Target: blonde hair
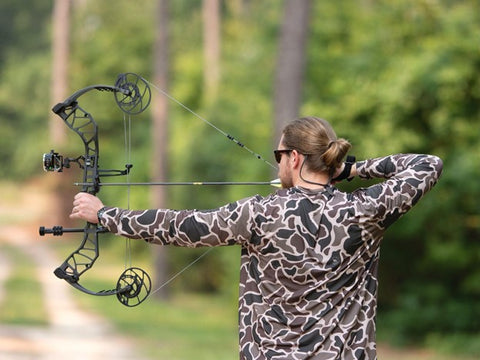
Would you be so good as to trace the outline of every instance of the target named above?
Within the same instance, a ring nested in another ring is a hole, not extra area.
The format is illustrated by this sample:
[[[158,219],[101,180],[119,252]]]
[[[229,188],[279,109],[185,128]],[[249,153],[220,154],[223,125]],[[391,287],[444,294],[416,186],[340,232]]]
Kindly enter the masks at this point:
[[[343,159],[351,148],[351,144],[345,139],[337,137],[331,125],[326,120],[315,117],[303,117],[294,120],[287,124],[283,130],[283,145],[288,149],[296,150],[302,154],[307,155],[305,163],[309,170],[316,172],[327,172],[332,176],[336,168],[341,166]]]

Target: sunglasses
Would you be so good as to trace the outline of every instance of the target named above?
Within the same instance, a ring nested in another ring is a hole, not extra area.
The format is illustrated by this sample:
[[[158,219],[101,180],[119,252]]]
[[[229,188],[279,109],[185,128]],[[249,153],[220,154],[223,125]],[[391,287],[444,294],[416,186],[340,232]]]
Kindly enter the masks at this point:
[[[280,163],[282,156],[283,153],[289,153],[293,151],[293,149],[280,149],[278,150],[274,150],[274,156],[277,163]]]

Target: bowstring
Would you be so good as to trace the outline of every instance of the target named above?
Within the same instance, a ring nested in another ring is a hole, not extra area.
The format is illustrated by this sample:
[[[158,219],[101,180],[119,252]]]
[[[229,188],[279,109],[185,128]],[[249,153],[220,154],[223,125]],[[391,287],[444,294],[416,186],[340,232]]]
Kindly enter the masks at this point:
[[[124,136],[125,162],[127,164],[131,164],[131,131],[132,133],[131,124],[131,116],[123,113]],[[131,239],[125,237],[125,262],[124,266],[125,270],[128,268],[132,267],[132,260]],[[130,210],[131,187],[127,184],[127,209]],[[130,182],[130,175],[129,170],[126,174],[126,183],[129,184]]]
[[[255,152],[249,148],[233,136],[224,131],[214,124],[206,119],[184,104],[157,86],[146,79],[142,78],[144,81],[160,93],[165,96],[170,100],[174,102],[193,115],[204,122],[217,131],[242,148],[248,152],[257,159],[262,161],[272,168],[277,170],[278,168],[259,154]]]
[[[215,125],[169,94],[151,82],[144,78],[141,79],[157,91],[181,107],[185,110],[204,122],[205,123],[245,150],[257,159],[262,161],[273,169],[278,170],[278,168],[259,154],[247,147],[233,136],[227,133]],[[212,251],[215,247],[211,247],[186,265],[180,270],[171,276],[154,290],[151,293],[152,295],[159,291],[166,286]],[[128,194],[130,193],[130,186],[128,186],[129,191]],[[129,243],[128,250],[131,251]],[[131,142],[129,142],[129,146],[131,146]]]
[[[124,134],[125,164],[131,164],[131,155],[132,133],[131,117],[129,114],[128,118],[124,112],[123,117]],[[157,288],[151,292],[152,295],[159,291],[173,281],[179,276],[186,271],[210,252],[215,248],[212,247],[197,257],[192,261],[185,266],[180,270],[171,276]],[[125,262],[124,266],[125,270],[132,267],[132,256],[131,239],[125,237]],[[127,193],[127,209],[130,210],[131,186],[129,185],[130,181],[130,174],[129,172],[126,173]]]
[[[196,263],[209,253],[214,249],[214,247],[210,247],[210,248],[197,257],[172,276],[153,291],[151,293],[152,295],[159,291],[170,283]]]

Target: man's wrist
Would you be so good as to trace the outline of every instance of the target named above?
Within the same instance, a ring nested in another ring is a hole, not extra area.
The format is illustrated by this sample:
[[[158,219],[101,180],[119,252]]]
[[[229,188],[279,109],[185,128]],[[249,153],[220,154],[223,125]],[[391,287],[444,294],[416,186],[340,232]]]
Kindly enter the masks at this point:
[[[353,180],[354,175],[352,175],[352,168],[355,164],[355,160],[356,160],[355,156],[351,155],[348,155],[345,162],[344,161],[344,166],[343,170],[338,176],[331,180],[339,182],[345,179],[349,181]]]
[[[103,215],[107,209],[107,207],[105,206],[103,207],[97,211],[97,214],[98,224],[102,225],[101,224],[101,220],[103,216]]]

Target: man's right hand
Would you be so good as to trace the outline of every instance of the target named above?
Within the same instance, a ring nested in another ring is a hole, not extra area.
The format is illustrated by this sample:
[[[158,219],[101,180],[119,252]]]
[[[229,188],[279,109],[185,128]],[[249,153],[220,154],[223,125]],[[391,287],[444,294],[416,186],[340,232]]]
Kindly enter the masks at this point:
[[[97,197],[93,195],[89,194],[85,192],[80,192],[74,197],[72,213],[68,216],[72,219],[82,219],[88,222],[93,223],[98,223],[97,213],[100,209],[104,207],[102,201]]]

